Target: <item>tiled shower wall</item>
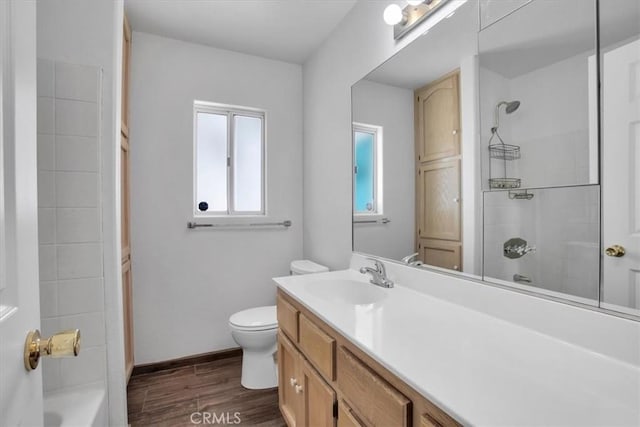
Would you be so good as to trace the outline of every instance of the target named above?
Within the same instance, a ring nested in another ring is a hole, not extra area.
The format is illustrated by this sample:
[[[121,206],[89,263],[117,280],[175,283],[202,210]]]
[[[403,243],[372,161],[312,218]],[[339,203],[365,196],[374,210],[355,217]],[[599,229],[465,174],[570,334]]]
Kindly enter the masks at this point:
[[[530,200],[510,200],[506,191],[485,192],[484,197],[484,273],[487,280],[497,279],[511,282],[515,273],[532,279],[530,286],[577,297],[584,303],[597,303],[598,299],[600,267],[599,258],[600,219],[599,214],[599,185],[564,187],[528,190],[534,197]],[[503,256],[503,244],[513,237],[521,237],[537,250],[518,259],[510,259]]]
[[[94,67],[70,64],[38,59],[38,192],[39,226],[41,315],[42,332],[44,336],[68,329],[81,329],[81,350],[78,358],[62,359],[44,359],[43,366],[44,387],[45,391],[91,384],[104,384],[106,376],[106,360],[100,179],[100,144],[101,70]]]

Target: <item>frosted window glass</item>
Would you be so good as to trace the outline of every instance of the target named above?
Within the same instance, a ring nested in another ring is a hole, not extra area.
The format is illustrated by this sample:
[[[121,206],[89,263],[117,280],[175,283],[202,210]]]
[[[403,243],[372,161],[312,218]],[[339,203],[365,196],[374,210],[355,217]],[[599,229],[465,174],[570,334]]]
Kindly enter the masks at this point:
[[[356,213],[371,213],[375,212],[374,196],[375,188],[375,155],[374,151],[375,147],[375,139],[373,134],[358,131],[354,132],[355,139],[354,162],[354,201]]]
[[[208,203],[208,212],[227,212],[227,115],[198,112],[197,117],[197,151],[196,155],[197,163],[197,191],[196,210],[198,204],[202,202]]]
[[[239,116],[234,116],[234,202],[235,210],[241,212],[262,212],[262,178],[263,174],[262,167],[262,118]]]

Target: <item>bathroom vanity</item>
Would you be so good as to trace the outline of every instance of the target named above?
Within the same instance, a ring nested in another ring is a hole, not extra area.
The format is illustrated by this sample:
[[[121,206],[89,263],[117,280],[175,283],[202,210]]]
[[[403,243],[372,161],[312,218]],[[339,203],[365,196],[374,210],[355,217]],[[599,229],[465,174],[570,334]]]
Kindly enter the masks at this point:
[[[387,426],[448,426],[459,425],[456,421],[394,374],[361,350],[349,340],[280,288],[277,301],[280,330],[278,338],[279,396],[281,412],[289,426],[335,426],[348,426],[382,425]]]
[[[355,254],[351,269],[315,275],[275,278],[278,288],[278,352],[280,409],[289,426],[326,425],[351,426],[526,425],[637,425],[640,421],[640,371],[634,350],[640,331],[634,322],[474,283],[450,276],[387,262],[388,276],[396,282],[395,288],[387,289],[372,285],[356,268],[371,263]],[[584,343],[580,343],[579,328],[604,317],[611,319],[616,325],[602,325],[618,334],[607,343],[598,331]],[[551,323],[564,322],[562,328],[536,329],[517,319],[512,307],[534,310]],[[605,354],[604,347],[611,348],[611,354]],[[566,334],[553,332],[563,328]]]

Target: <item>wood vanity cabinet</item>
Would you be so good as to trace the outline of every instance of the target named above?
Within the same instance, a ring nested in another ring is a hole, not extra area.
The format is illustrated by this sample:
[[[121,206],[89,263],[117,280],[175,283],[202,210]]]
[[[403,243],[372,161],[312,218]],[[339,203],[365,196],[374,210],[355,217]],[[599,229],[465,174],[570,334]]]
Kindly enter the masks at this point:
[[[416,426],[424,427],[459,426],[456,422],[444,412],[376,362],[282,291],[278,290],[277,307],[279,327],[278,340],[279,406],[288,427],[325,427],[382,426],[405,427]]]
[[[311,426],[326,427],[335,426],[336,393],[323,379],[288,339],[280,332],[278,338],[279,395],[280,409],[285,420],[290,427],[305,426]]]

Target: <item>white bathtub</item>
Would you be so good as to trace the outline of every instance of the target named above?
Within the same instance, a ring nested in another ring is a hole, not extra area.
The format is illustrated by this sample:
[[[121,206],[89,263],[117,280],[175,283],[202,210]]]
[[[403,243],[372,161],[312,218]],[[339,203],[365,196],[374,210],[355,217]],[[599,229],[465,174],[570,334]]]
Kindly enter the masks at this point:
[[[58,391],[45,394],[44,399],[44,427],[103,427],[107,425],[106,418],[106,413],[105,390],[95,387]]]

